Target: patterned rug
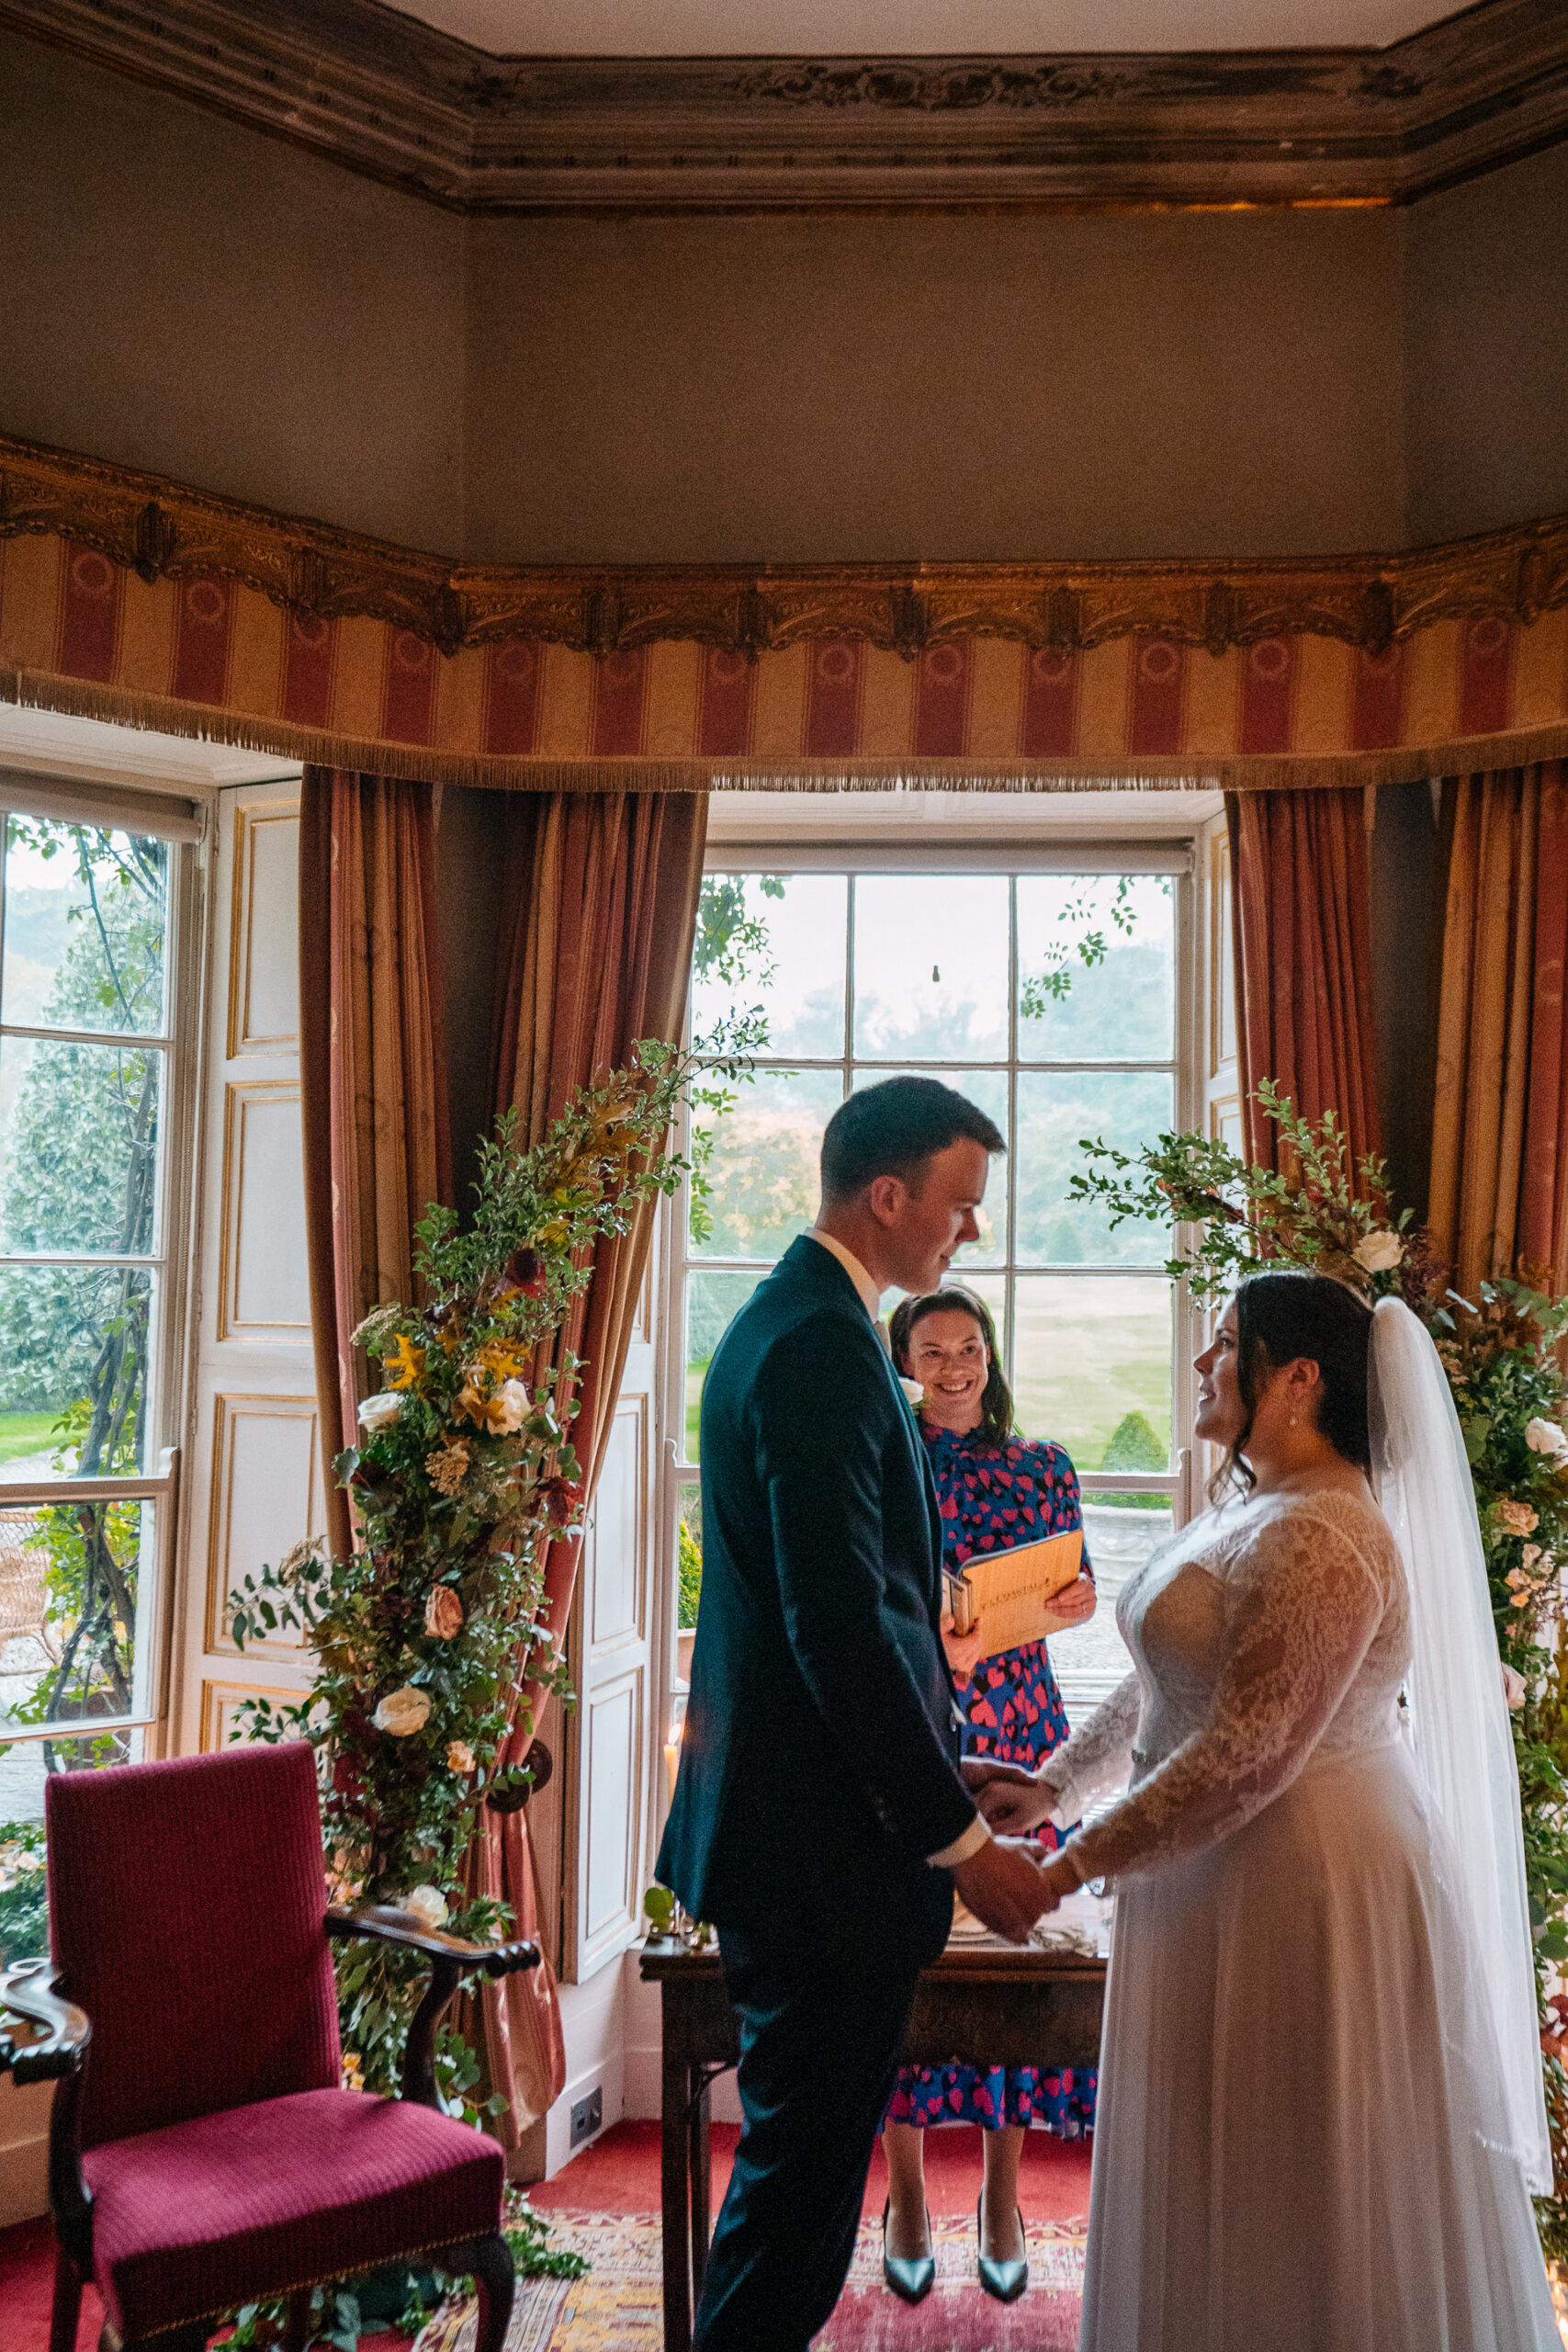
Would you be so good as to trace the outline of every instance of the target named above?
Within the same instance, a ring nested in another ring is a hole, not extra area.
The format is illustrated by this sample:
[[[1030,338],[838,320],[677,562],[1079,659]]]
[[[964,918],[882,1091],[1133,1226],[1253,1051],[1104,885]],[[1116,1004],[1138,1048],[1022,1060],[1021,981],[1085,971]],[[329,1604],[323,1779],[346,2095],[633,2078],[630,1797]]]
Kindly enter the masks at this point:
[[[1030,2287],[1022,2300],[1007,2307],[983,2295],[975,2276],[975,2232],[973,2221],[934,2221],[938,2284],[925,2301],[911,2310],[882,2285],[880,2223],[863,2222],[849,2282],[829,2324],[815,2340],[815,2352],[1072,2352],[1077,2344],[1085,2241],[1080,2232],[1060,2224],[1034,2225],[1029,2230]],[[551,2211],[552,2244],[581,2252],[593,2266],[588,2277],[576,2280],[520,2279],[505,2352],[662,2352],[660,2235],[659,2219]],[[474,2312],[470,2304],[436,2313],[421,2334],[413,2352],[474,2352]]]

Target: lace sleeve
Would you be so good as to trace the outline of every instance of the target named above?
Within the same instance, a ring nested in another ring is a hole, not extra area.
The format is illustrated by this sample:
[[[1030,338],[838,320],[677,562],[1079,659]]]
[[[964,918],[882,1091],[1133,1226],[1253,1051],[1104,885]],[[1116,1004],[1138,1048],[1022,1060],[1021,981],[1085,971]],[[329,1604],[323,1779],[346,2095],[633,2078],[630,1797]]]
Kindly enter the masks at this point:
[[[1131,1749],[1141,1714],[1141,1690],[1136,1673],[1130,1673],[1077,1731],[1051,1753],[1039,1776],[1056,1793],[1051,1815],[1059,1826],[1078,1819],[1091,1799],[1106,1788],[1124,1781],[1130,1766]]]
[[[1345,1695],[1377,1630],[1385,1593],[1353,1540],[1328,1518],[1298,1509],[1263,1524],[1232,1569],[1228,1581],[1225,1653],[1208,1720],[1100,1821],[1069,1841],[1067,1849],[1084,1877],[1129,1875],[1201,1850],[1240,1829],[1298,1777]]]

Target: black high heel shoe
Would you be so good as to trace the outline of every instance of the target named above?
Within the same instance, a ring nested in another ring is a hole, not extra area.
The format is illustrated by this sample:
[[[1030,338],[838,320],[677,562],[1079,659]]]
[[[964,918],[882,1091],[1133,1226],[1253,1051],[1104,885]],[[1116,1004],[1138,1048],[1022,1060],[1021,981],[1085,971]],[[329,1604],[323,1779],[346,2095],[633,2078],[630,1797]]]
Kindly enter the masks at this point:
[[[983,2290],[998,2301],[1010,2303],[1021,2298],[1028,2286],[1029,2269],[1027,2258],[1003,2261],[987,2256],[983,2250],[984,2189],[976,2209],[978,2276]],[[1018,2215],[1021,2233],[1024,2231],[1021,2209]]]
[[[935,2278],[934,2255],[910,2259],[889,2256],[886,2247],[886,2228],[890,2204],[890,2200],[885,2202],[883,2220],[883,2277],[887,2288],[909,2305],[919,2304],[931,2291]],[[929,2207],[926,2215],[928,2238],[930,2234]]]

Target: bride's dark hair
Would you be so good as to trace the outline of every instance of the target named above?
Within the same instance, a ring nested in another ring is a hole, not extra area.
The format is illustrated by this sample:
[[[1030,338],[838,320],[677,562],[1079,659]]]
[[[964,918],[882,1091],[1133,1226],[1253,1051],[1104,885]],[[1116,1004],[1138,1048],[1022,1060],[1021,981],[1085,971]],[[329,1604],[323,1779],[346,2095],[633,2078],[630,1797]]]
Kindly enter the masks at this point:
[[[1249,1275],[1238,1286],[1234,1295],[1237,1322],[1237,1376],[1246,1419],[1214,1479],[1212,1491],[1220,1494],[1235,1485],[1249,1492],[1256,1479],[1244,1457],[1257,1403],[1267,1375],[1301,1357],[1316,1362],[1319,1372],[1315,1426],[1338,1454],[1370,1475],[1369,1387],[1371,1309],[1346,1285],[1330,1277],[1302,1271],[1280,1271]]]

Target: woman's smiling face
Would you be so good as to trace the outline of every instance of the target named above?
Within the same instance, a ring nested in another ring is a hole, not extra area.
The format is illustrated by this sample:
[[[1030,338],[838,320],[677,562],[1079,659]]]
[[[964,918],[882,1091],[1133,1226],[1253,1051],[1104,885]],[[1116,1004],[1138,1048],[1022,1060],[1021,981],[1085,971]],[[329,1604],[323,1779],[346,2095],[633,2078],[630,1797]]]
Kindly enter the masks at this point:
[[[925,1390],[924,1410],[942,1426],[959,1432],[978,1426],[982,1414],[982,1401],[990,1368],[989,1355],[978,1321],[964,1310],[943,1308],[924,1315],[911,1330],[908,1342],[908,1373]]]

